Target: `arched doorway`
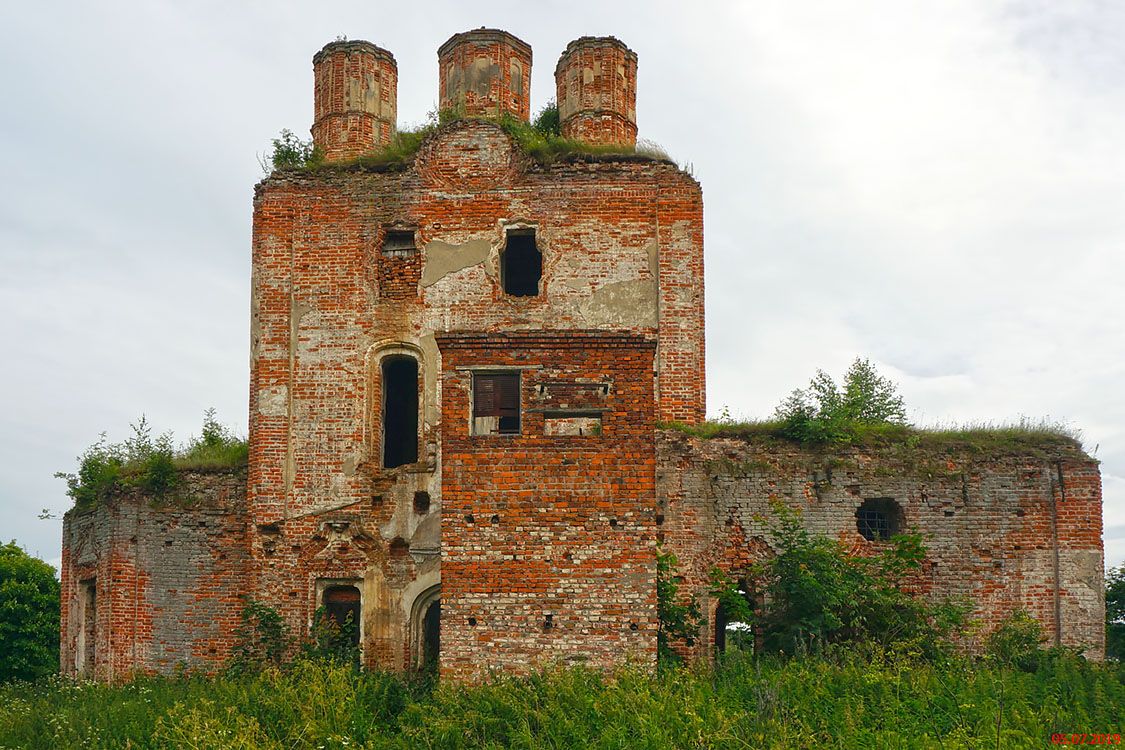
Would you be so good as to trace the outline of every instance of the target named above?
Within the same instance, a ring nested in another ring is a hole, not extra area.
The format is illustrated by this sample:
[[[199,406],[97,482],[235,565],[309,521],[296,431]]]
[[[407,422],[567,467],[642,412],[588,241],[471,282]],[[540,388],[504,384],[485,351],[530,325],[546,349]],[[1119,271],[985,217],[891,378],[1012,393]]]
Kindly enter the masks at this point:
[[[437,669],[440,658],[440,628],[441,612],[440,585],[435,585],[424,591],[416,598],[411,610],[411,626],[415,668],[423,670]]]

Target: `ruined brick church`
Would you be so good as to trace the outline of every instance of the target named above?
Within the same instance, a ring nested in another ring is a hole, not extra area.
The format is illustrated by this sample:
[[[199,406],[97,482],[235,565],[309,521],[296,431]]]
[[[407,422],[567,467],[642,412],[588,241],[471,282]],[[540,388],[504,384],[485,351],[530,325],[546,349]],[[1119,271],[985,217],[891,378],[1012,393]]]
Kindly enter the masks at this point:
[[[443,677],[472,679],[490,671],[524,672],[547,665],[655,663],[657,636],[656,559],[660,547],[678,555],[684,590],[698,595],[706,622],[689,648],[703,659],[723,647],[725,615],[707,589],[714,566],[740,577],[770,549],[761,518],[776,500],[800,509],[809,528],[860,548],[876,548],[897,530],[915,528],[928,540],[921,586],[934,595],[970,596],[985,630],[1018,608],[1032,612],[1056,643],[1080,646],[1097,658],[1103,650],[1101,487],[1097,462],[1063,442],[1014,451],[919,445],[817,450],[776,439],[700,438],[660,426],[704,420],[703,204],[700,184],[670,161],[635,153],[637,56],[616,38],[581,38],[567,45],[554,69],[562,134],[607,149],[537,163],[495,122],[502,115],[529,120],[532,50],[507,31],[481,29],[455,35],[438,49],[440,106],[466,115],[440,127],[404,165],[355,158],[389,144],[396,130],[397,66],[392,53],[362,40],[331,42],[314,56],[314,141],[326,159],[320,168],[278,170],[255,187],[252,253],[248,467],[184,474],[172,499],[124,491],[96,507],[71,510],[64,519],[62,663],[63,673],[115,680],[137,672],[219,668],[230,655],[245,600],[274,606],[297,636],[308,633],[316,611],[356,618],[363,664],[403,672],[436,662]]]

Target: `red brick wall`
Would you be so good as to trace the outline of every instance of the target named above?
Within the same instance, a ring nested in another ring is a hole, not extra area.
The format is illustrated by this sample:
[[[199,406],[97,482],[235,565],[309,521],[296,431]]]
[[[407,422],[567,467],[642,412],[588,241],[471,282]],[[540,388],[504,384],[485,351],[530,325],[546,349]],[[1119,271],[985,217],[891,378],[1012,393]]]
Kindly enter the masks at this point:
[[[124,679],[135,673],[169,673],[179,666],[214,671],[229,657],[244,595],[250,595],[245,505],[245,472],[184,473],[172,495],[156,499],[134,490],[123,491],[94,508],[70,510],[64,518],[62,571],[61,673],[75,676],[79,633],[82,629],[81,585],[91,579],[96,582],[95,633],[95,662],[92,676],[105,680]]]
[[[738,574],[770,552],[767,530],[761,519],[770,517],[770,501],[780,501],[800,511],[807,528],[864,551],[874,547],[857,533],[855,511],[866,498],[892,498],[902,508],[906,528],[921,532],[929,549],[917,586],[930,596],[966,598],[974,604],[974,616],[986,633],[1019,608],[1037,617],[1053,640],[1085,648],[1088,656],[1100,659],[1104,652],[1104,615],[1100,477],[1096,463],[1075,447],[1058,444],[1015,450],[980,451],[956,446],[866,449],[845,448],[826,453],[775,440],[698,439],[663,431],[658,439],[658,493],[665,520],[657,532],[680,560],[687,587],[707,602],[707,578],[713,566]],[[712,631],[708,625],[701,634],[700,649],[708,648]]]
[[[637,55],[614,37],[583,37],[570,43],[560,57],[555,70],[557,97],[562,133],[566,137],[598,144],[635,144],[637,135],[636,102]]]
[[[320,148],[325,159],[331,161],[352,158],[389,143],[395,131],[397,114],[397,65],[391,53],[368,42],[354,40],[330,43],[314,56],[314,123],[311,129],[314,143]]]
[[[532,54],[530,46],[508,32],[483,28],[454,35],[439,48],[439,100],[441,109],[458,110],[465,115],[494,117],[507,113],[525,121],[529,121]]]
[[[655,342],[615,333],[553,331],[498,334],[439,334],[442,361],[442,676],[477,677],[488,669],[521,672],[556,663],[610,667],[632,659],[651,666],[655,661],[654,422],[652,364]],[[519,435],[470,435],[471,368],[517,367],[521,373],[522,426]],[[557,437],[545,433],[546,409],[602,413],[601,434]]]

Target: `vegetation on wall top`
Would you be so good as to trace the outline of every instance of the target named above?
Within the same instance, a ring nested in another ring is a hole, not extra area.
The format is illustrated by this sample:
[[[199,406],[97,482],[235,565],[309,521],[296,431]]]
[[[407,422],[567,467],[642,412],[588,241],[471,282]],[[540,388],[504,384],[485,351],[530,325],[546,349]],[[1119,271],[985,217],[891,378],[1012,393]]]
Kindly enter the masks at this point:
[[[362,167],[392,169],[402,167],[415,156],[426,139],[448,124],[467,119],[475,119],[494,123],[503,129],[523,153],[539,165],[547,165],[573,157],[636,157],[670,162],[668,154],[654,143],[641,140],[634,146],[627,144],[600,145],[562,137],[557,106],[553,101],[541,109],[531,124],[506,113],[498,118],[466,117],[463,112],[451,109],[430,112],[425,123],[419,126],[399,128],[393,135],[390,143],[350,160],[328,164],[312,142],[299,139],[290,130],[282,130],[280,136],[272,141],[272,150],[262,165],[264,171],[293,169],[316,170],[325,167]]]
[[[119,443],[109,443],[105,433],[78,458],[79,467],[76,473],[57,472],[55,476],[66,481],[68,494],[78,506],[95,505],[115,489],[133,487],[140,488],[157,496],[163,496],[176,487],[179,472],[187,470],[202,471],[243,467],[248,461],[248,443],[216,420],[214,408],[205,411],[201,434],[178,448],[174,445],[171,433],[164,433],[154,437],[150,426],[144,416],[131,426],[134,435]]]
[[[839,386],[824,370],[818,370],[806,389],[796,389],[779,405],[771,419],[743,421],[732,419],[725,410],[719,418],[696,425],[665,423],[659,426],[703,438],[736,438],[746,440],[779,440],[811,447],[902,447],[921,450],[974,453],[1019,453],[1031,456],[1052,456],[1058,453],[1081,453],[1080,435],[1066,425],[1048,420],[1021,419],[1014,423],[984,423],[945,427],[920,427],[907,422],[904,402],[894,383],[877,372],[869,360],[856,358]]]

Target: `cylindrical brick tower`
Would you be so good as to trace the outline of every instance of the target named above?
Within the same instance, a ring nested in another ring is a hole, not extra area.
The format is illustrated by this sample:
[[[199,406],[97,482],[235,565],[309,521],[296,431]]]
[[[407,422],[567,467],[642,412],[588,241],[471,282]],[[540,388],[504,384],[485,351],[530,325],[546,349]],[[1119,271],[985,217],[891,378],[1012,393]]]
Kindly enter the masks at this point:
[[[396,128],[397,86],[397,65],[392,53],[369,42],[357,40],[331,42],[313,57],[314,75],[314,122],[311,129],[314,144],[322,150],[327,161],[336,161],[351,158],[377,147],[388,144]]]
[[[565,137],[595,144],[635,144],[637,132],[635,107],[636,93],[637,55],[615,37],[582,37],[570,43],[562,54],[555,70],[558,106],[562,133]]]
[[[494,117],[507,113],[526,121],[530,118],[530,90],[532,51],[530,46],[510,33],[501,30],[481,28],[476,30],[456,34],[439,47],[439,100],[441,109],[456,109],[468,116]]]

